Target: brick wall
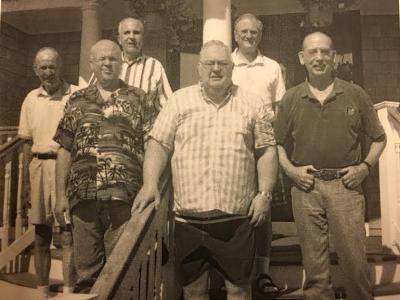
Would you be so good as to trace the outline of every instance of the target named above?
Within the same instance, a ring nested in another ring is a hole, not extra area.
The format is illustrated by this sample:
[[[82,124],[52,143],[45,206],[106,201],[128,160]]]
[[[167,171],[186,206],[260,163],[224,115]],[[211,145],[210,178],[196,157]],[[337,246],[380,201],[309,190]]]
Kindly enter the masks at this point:
[[[2,22],[1,24],[0,37],[0,125],[16,125],[16,121],[19,116],[19,110],[23,99],[29,88],[26,83],[27,79],[27,71],[31,68],[31,64],[29,61],[29,46],[28,35]]]
[[[80,33],[69,33],[29,35],[11,26],[6,23],[2,22],[0,33],[0,126],[5,126],[18,125],[20,110],[23,101],[27,93],[39,85],[39,81],[33,71],[32,66],[34,56],[41,47],[48,46],[56,48],[62,56],[63,60],[62,77],[70,83],[77,84],[78,80],[79,70]]]
[[[362,37],[362,47],[363,67],[364,87],[375,103],[385,100],[400,101],[400,44],[399,21],[398,16],[394,15],[370,15],[361,17],[362,27],[361,33]]]

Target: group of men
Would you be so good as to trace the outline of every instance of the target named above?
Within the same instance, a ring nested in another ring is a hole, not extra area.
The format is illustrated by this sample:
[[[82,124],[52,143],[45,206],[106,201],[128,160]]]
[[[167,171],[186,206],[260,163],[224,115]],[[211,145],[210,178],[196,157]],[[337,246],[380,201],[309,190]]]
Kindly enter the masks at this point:
[[[334,50],[331,38],[324,33],[314,32],[305,37],[299,56],[300,63],[308,70],[306,81],[286,92],[279,64],[261,54],[258,49],[262,31],[262,22],[253,15],[245,14],[236,19],[234,36],[238,47],[232,54],[228,46],[217,40],[206,42],[201,49],[197,68],[199,83],[172,93],[164,70],[158,61],[142,54],[144,26],[140,20],[129,18],[120,21],[117,39],[122,48],[110,40],[101,40],[92,47],[90,63],[93,73],[89,86],[77,91],[60,79],[61,58],[53,48],[42,48],[36,55],[34,67],[42,86],[28,95],[21,110],[20,136],[33,140],[31,170],[32,222],[36,225],[35,264],[41,293],[45,298],[48,288],[52,212],[55,204],[55,216],[61,226],[66,229],[66,215],[71,217],[74,257],[78,288],[92,286],[131,215],[135,211],[141,212],[149,203],[160,200],[158,182],[167,164],[171,163],[174,198],[175,226],[175,272],[177,281],[182,285],[184,299],[208,299],[209,270],[214,267],[224,278],[228,299],[252,299],[251,279],[267,275],[271,240],[271,202],[279,164],[293,182],[292,193],[293,208],[306,274],[304,289],[305,299],[334,299],[329,273],[328,230],[331,234],[347,282],[346,289],[348,299],[373,299],[365,253],[364,200],[361,184],[385,147],[385,135],[368,95],[358,86],[334,77]],[[360,140],[362,134],[368,136],[372,143],[366,156],[362,156]],[[288,154],[286,146],[290,142],[294,150]],[[278,109],[272,109],[279,100]]]

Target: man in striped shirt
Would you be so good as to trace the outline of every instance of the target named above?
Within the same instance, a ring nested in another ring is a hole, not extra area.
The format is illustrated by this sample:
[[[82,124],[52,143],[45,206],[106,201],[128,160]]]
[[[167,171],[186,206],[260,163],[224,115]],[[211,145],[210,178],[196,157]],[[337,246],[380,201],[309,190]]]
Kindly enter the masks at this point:
[[[161,63],[156,59],[152,57],[144,55],[142,52],[144,37],[144,27],[143,22],[138,19],[128,17],[120,21],[118,28],[118,41],[122,48],[122,67],[120,77],[126,84],[139,88],[145,91],[147,95],[147,99],[156,103],[158,107],[162,107],[170,96],[172,95],[172,91],[164,69]],[[92,75],[88,85],[92,85],[96,81],[96,77]]]
[[[264,222],[270,208],[271,192],[276,180],[277,172],[277,158],[274,135],[271,124],[273,116],[272,110],[263,104],[261,97],[246,91],[232,84],[231,78],[233,65],[228,47],[218,40],[205,43],[200,53],[200,61],[198,65],[200,83],[175,92],[160,113],[150,134],[144,165],[144,184],[134,202],[132,210],[142,211],[152,200],[158,202],[160,197],[157,185],[161,175],[171,155],[171,161],[174,191],[174,208],[176,215],[175,237],[176,253],[176,278],[183,287],[185,299],[208,299],[208,280],[210,267],[214,268],[224,277],[228,299],[251,299],[250,277],[254,258],[254,228]]]

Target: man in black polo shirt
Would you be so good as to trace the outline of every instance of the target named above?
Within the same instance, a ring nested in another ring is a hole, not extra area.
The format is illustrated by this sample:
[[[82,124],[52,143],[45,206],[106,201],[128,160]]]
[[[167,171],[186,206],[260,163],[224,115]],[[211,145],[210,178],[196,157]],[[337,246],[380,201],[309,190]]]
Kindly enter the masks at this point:
[[[288,91],[281,101],[274,126],[280,162],[285,172],[295,182],[292,188],[293,212],[300,242],[306,274],[306,281],[303,289],[305,299],[334,299],[329,272],[329,259],[328,232],[330,232],[339,260],[339,264],[346,277],[346,290],[348,299],[373,299],[365,251],[364,200],[361,184],[374,164],[376,164],[386,144],[385,134],[368,95],[358,86],[333,77],[334,58],[335,54],[331,38],[320,32],[315,32],[306,36],[303,42],[303,49],[299,53],[300,63],[307,68],[308,80]],[[366,135],[373,140],[366,157],[362,157],[360,139],[361,135]],[[283,145],[291,138],[294,147],[289,160]]]

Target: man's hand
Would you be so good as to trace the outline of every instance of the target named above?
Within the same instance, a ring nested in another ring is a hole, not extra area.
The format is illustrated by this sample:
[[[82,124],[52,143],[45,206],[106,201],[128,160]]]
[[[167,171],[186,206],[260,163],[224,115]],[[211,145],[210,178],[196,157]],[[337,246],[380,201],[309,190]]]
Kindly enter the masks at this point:
[[[157,209],[160,202],[160,194],[157,185],[150,186],[146,186],[144,184],[135,198],[132,206],[131,213],[137,212],[141,213],[148,205],[154,201],[155,203],[155,208]]]
[[[268,214],[270,209],[270,205],[272,198],[266,195],[260,194],[259,192],[252,201],[249,210],[248,215],[251,219],[250,220],[250,225],[254,226],[255,227],[259,226],[263,223],[264,223]]]
[[[369,170],[367,165],[363,163],[360,164],[356,166],[351,166],[344,168],[339,171],[341,175],[345,175],[342,177],[342,181],[344,185],[344,186],[350,189],[353,189],[360,185],[365,178],[369,173]]]
[[[67,197],[65,195],[61,197],[58,197],[56,202],[54,212],[56,220],[57,220],[61,227],[65,227],[66,226],[65,217],[65,212],[69,213],[69,205]]]
[[[314,183],[314,176],[309,172],[312,171],[318,171],[311,165],[306,165],[308,166],[295,167],[291,168],[289,172],[287,172],[287,175],[295,182],[298,187],[305,191],[309,191],[312,187]]]

